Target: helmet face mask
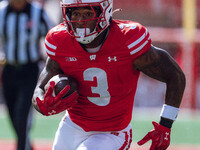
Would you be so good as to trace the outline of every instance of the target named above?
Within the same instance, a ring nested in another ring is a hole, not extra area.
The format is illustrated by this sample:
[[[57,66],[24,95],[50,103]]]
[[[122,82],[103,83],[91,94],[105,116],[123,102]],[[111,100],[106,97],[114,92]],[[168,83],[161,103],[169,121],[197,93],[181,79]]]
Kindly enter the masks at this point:
[[[91,3],[91,0],[61,0],[61,6],[63,15],[63,19],[69,33],[79,42],[83,44],[88,44],[90,43],[101,33],[109,26],[112,18],[112,0],[93,0]],[[73,11],[80,8],[87,9],[91,10],[93,12],[94,16],[91,18],[83,20],[72,20],[71,17]],[[80,28],[76,28],[75,25],[78,23],[84,24],[84,26]],[[93,29],[88,28],[87,25],[92,22],[94,25]]]

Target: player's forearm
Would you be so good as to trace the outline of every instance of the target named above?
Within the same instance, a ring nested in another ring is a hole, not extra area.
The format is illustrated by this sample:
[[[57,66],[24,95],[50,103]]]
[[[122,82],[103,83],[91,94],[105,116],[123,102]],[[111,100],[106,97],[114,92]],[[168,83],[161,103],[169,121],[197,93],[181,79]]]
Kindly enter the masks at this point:
[[[179,108],[182,100],[183,94],[185,87],[186,79],[185,81],[185,76],[182,71],[176,71],[173,76],[173,77],[168,80],[166,84],[167,84],[166,94],[165,99],[165,104],[176,107]]]
[[[170,128],[171,128],[174,121],[175,121],[178,114],[180,105],[182,100],[183,94],[185,87],[185,76],[182,71],[174,71],[173,76],[168,80],[166,84],[167,84],[166,95],[165,99],[165,103],[163,106],[161,113],[161,118],[159,123],[164,126]]]
[[[181,68],[180,67],[172,57],[165,51],[158,49],[157,48],[158,53],[160,53],[159,59],[160,61],[159,69],[161,81],[165,82],[167,87],[166,89],[165,104],[179,108],[179,107],[181,103],[185,87],[186,81],[185,76]]]

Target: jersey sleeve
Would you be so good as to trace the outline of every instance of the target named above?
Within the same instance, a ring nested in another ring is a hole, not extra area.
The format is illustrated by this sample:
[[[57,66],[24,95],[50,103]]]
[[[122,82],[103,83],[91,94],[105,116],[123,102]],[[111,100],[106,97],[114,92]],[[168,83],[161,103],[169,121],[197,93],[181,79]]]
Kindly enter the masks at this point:
[[[62,23],[49,30],[49,31],[46,36],[45,41],[45,49],[48,56],[52,59],[56,61],[57,60],[59,56],[63,55],[63,53],[61,52],[63,48],[61,45],[63,44],[61,43],[66,43],[62,41],[66,40],[67,34],[66,35],[67,30],[66,32],[66,27]]]
[[[56,60],[56,52],[58,45],[58,43],[55,38],[54,33],[54,31],[53,33],[51,29],[47,34],[45,40],[45,49],[47,54],[51,59]]]
[[[151,45],[151,40],[150,35],[148,31],[145,27],[138,23],[133,23],[128,25],[130,26],[127,28],[126,35],[126,44],[130,53],[131,56],[134,60],[139,57],[150,49]]]

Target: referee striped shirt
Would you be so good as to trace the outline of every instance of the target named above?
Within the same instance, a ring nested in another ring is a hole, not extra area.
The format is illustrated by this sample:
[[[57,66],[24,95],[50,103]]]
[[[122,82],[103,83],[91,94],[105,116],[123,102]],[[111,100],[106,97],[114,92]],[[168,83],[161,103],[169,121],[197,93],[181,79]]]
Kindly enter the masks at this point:
[[[1,2],[0,3],[0,35],[2,43],[2,48],[4,51],[6,59],[8,64],[17,64],[17,65],[37,62],[41,57],[40,54],[39,49],[39,45],[40,37],[41,37],[45,36],[48,31],[53,25],[46,13],[40,5],[36,3],[28,3],[24,9],[20,11],[16,11],[11,8],[7,1],[3,1]]]

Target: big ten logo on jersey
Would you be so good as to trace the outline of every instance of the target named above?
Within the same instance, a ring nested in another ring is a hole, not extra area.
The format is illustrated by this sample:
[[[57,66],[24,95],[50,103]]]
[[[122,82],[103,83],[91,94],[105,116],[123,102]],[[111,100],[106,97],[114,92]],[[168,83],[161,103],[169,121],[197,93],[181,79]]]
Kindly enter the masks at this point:
[[[120,24],[119,28],[120,26],[120,29],[124,29],[126,27],[127,28],[134,29],[138,26],[135,24]]]
[[[65,57],[65,61],[70,62],[78,61],[77,60],[77,58],[75,57]]]

